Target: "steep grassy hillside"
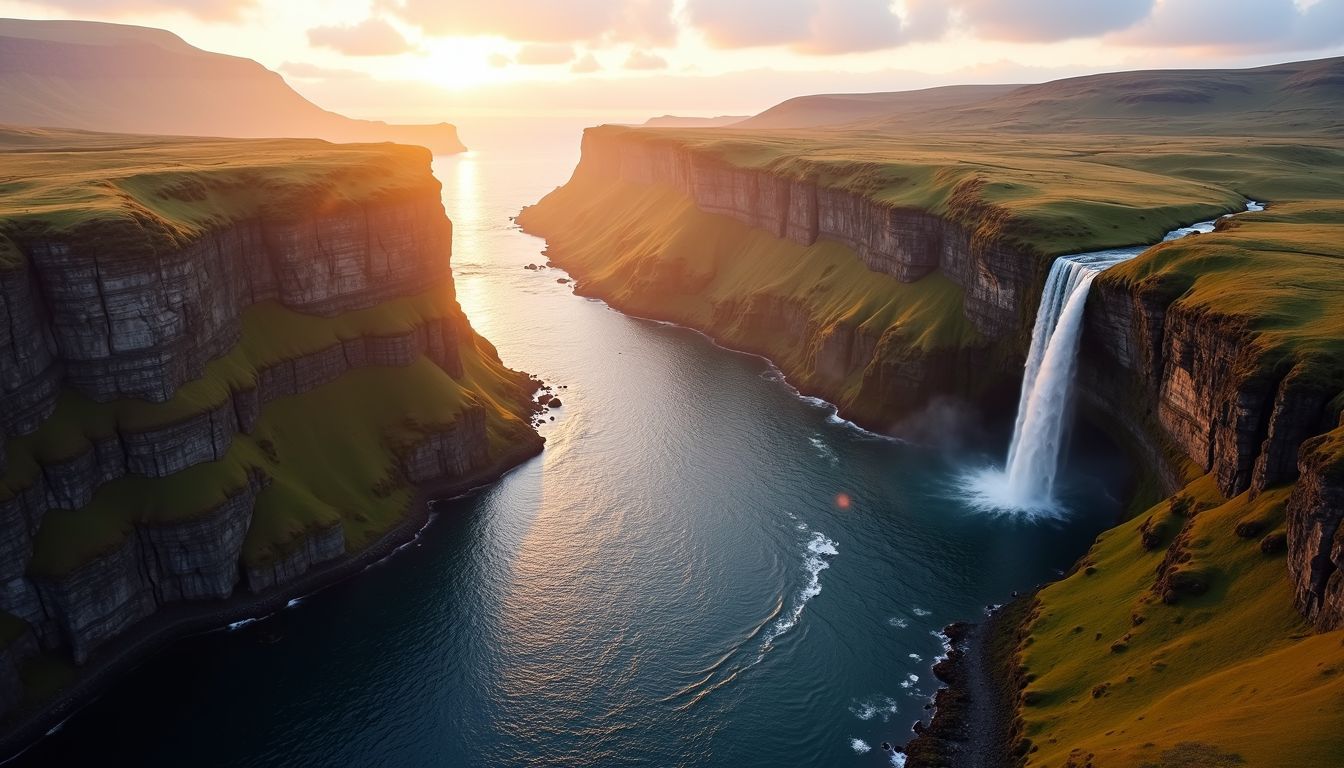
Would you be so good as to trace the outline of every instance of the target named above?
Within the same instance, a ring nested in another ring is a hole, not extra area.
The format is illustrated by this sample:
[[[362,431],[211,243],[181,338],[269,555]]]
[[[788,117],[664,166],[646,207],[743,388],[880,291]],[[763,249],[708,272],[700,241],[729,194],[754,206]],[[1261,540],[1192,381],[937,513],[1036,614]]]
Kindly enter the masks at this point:
[[[0,19],[0,123],[148,134],[249,137],[310,137],[341,141],[394,141],[427,146],[439,154],[463,151],[453,124],[391,125],[378,121],[356,120],[319,108],[291,88],[280,75],[251,60],[203,51],[165,30],[95,22]]]
[[[1046,268],[1053,256],[1153,241],[1176,226],[1241,209],[1247,199],[1268,202],[1269,209],[1222,222],[1215,232],[1157,246],[1097,279],[1089,306],[1082,376],[1090,412],[1111,423],[1144,460],[1172,464],[1167,477],[1185,475],[1168,499],[1101,536],[1073,575],[1042,590],[1017,639],[1025,686],[1017,706],[1024,763],[1059,768],[1172,768],[1188,766],[1335,766],[1344,753],[1340,738],[1344,631],[1338,630],[1344,584],[1339,440],[1311,439],[1337,427],[1344,404],[1344,145],[1340,138],[1341,59],[1230,72],[1123,73],[1031,86],[968,105],[826,130],[591,129],[574,179],[519,218],[526,228],[548,237],[555,262],[574,271],[582,288],[623,308],[700,327],[738,346],[771,355],[793,379],[882,425],[881,413],[910,407],[919,390],[905,386],[941,354],[961,354],[979,365],[954,367],[954,385],[1014,377]],[[872,335],[836,334],[851,321]]]
[[[1021,697],[1022,735],[1029,740],[1027,764],[1045,766],[1332,766],[1344,755],[1344,732],[1339,727],[1344,684],[1344,632],[1315,634],[1294,608],[1284,561],[1284,508],[1290,490],[1282,487],[1250,499],[1248,493],[1228,501],[1205,476],[1154,508],[1103,534],[1071,576],[1042,590],[1026,631],[1020,659],[1029,682]]]
[[[410,533],[426,515],[421,492],[455,489],[491,478],[541,449],[531,422],[536,381],[503,365],[493,347],[473,331],[457,302],[450,270],[451,236],[427,149],[394,145],[334,145],[314,140],[192,140],[0,128],[0,408],[0,614],[6,640],[0,647],[0,712],[29,714],[80,677],[70,666],[101,662],[100,649],[170,607],[178,618],[244,601],[242,593],[273,597],[304,576],[316,578],[379,543]]]
[[[851,418],[885,428],[898,400],[911,394],[894,385],[896,372],[853,365],[848,358],[864,349],[880,348],[889,359],[932,360],[939,370],[928,383],[950,387],[968,368],[961,351],[985,348],[985,342],[961,312],[962,289],[938,274],[910,284],[871,272],[841,243],[822,241],[810,247],[782,241],[725,216],[702,213],[685,197],[667,188],[577,179],[518,217],[526,229],[547,234],[551,256],[579,280],[581,292],[602,297],[624,311],[706,330],[733,347],[765,355],[777,362],[799,388],[825,396]]]

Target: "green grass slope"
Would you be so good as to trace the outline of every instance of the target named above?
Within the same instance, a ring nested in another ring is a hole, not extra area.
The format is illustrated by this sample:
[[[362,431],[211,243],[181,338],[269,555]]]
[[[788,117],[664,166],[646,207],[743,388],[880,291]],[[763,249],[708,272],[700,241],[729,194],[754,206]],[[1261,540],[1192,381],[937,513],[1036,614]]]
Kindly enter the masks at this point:
[[[1282,548],[1271,544],[1281,536],[1288,488],[1227,500],[1219,496],[1210,477],[1201,477],[1170,500],[1101,535],[1073,575],[1042,590],[1020,656],[1029,683],[1021,695],[1024,736],[1031,741],[1027,765],[1116,767],[1253,766],[1334,766],[1344,753],[1344,731],[1340,728],[1344,691],[1344,631],[1315,635],[1293,608]],[[1237,531],[1243,523],[1254,523],[1255,535],[1242,538]]]
[[[439,183],[427,171],[431,155],[423,148],[397,145],[334,145],[314,140],[187,140],[0,127],[0,148],[6,155],[0,170],[0,269],[17,258],[15,248],[3,244],[24,238],[119,239],[122,254],[176,246],[212,228],[244,219],[296,217],[354,202],[372,202],[439,189]]]
[[[820,348],[831,336],[867,337],[896,357],[930,358],[985,344],[962,313],[962,289],[938,273],[911,284],[869,271],[847,246],[825,240],[809,247],[778,239],[728,217],[701,213],[687,197],[669,188],[579,179],[554,192],[540,205],[525,210],[518,220],[527,230],[547,236],[552,257],[580,281],[581,288],[628,312],[706,330],[732,346],[769,356],[804,390],[822,393],[852,416],[871,422],[881,418],[890,394],[878,390],[862,369],[840,372],[820,361]],[[818,330],[807,338],[779,332],[779,328],[792,317]]]
[[[1118,73],[1028,87],[970,104],[829,129],[779,130],[600,129],[599,139],[679,146],[723,163],[855,192],[887,206],[929,211],[969,227],[979,243],[1004,242],[1043,264],[1056,255],[1155,241],[1173,227],[1242,208],[1247,198],[1270,203],[1267,211],[1239,216],[1216,232],[1154,247],[1100,279],[1244,334],[1253,375],[1288,376],[1331,394],[1344,392],[1344,58],[1239,71]],[[1344,760],[1344,632],[1316,634],[1295,611],[1282,546],[1287,486],[1225,500],[1210,477],[1193,477],[1180,493],[1102,535],[1073,575],[1042,590],[1019,649],[1027,680],[1019,709],[1028,765],[1061,768],[1188,768],[1196,766],[1337,766]],[[622,306],[701,327],[723,327],[711,308],[742,296],[787,295],[823,329],[837,317],[871,318],[907,330],[911,354],[978,342],[955,324],[961,298],[931,277],[905,286],[867,272],[853,255],[825,241],[807,249],[695,211],[671,190],[620,186],[604,191],[580,176],[521,220],[551,238],[558,261]],[[780,342],[761,352],[806,367],[811,350]],[[872,395],[850,381],[838,396],[858,400]],[[1339,395],[1328,408],[1344,409]]]

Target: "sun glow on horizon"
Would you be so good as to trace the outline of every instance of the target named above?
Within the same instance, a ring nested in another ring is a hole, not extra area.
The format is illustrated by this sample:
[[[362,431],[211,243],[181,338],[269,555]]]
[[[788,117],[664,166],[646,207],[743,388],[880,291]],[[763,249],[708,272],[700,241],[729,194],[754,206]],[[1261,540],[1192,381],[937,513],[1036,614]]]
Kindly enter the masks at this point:
[[[444,88],[456,90],[515,80],[508,70],[490,65],[490,56],[501,49],[498,41],[486,38],[429,38],[422,42],[423,54],[411,58],[405,65],[405,74],[408,78],[421,80]]]

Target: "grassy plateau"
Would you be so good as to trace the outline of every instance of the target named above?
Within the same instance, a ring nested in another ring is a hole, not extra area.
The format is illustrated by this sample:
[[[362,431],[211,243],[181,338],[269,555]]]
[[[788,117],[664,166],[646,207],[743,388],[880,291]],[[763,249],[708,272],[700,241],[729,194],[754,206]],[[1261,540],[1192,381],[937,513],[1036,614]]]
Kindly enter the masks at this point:
[[[937,98],[891,95],[892,115],[875,115],[883,95],[798,99],[730,129],[599,127],[592,139],[639,147],[676,147],[713,162],[858,193],[884,207],[930,212],[968,228],[976,244],[1010,244],[1039,276],[1054,256],[1157,241],[1168,229],[1242,209],[1248,199],[1269,203],[1267,211],[1241,215],[1212,233],[1163,244],[1108,272],[1101,280],[1241,330],[1253,369],[1236,375],[1288,372],[1330,393],[1344,393],[1344,94],[1344,58],[1241,71],[1125,73]],[[1211,768],[1225,766],[1339,766],[1344,760],[1344,632],[1315,633],[1296,611],[1281,542],[1290,484],[1232,498],[1222,498],[1212,477],[1194,471],[1175,494],[1101,535],[1072,575],[1041,590],[1019,634],[1018,658],[1026,684],[1017,705],[1025,765],[1061,768]],[[581,172],[519,218],[525,227],[547,237],[556,261],[574,273],[584,289],[628,310],[703,328],[733,344],[769,355],[806,389],[828,377],[817,352],[837,329],[863,329],[879,341],[875,357],[918,361],[948,350],[983,350],[986,369],[1020,360],[1021,350],[990,349],[964,318],[962,289],[937,272],[909,284],[869,271],[847,246],[823,240],[808,248],[704,211],[671,186],[617,182]],[[800,338],[794,325],[750,326],[752,313],[723,310],[783,302],[803,316],[813,336]],[[819,389],[852,411],[882,396],[853,371]],[[793,112],[842,125],[789,129]],[[854,103],[850,122],[834,117]]]

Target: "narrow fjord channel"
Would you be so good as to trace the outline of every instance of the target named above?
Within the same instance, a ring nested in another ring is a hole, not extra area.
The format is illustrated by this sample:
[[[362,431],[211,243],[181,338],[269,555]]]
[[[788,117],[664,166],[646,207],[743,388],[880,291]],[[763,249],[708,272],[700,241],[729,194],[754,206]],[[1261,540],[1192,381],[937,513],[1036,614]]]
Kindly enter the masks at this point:
[[[498,345],[503,361],[564,387],[545,453],[475,496],[438,504],[435,523],[397,556],[263,621],[182,641],[139,668],[17,761],[21,764],[192,766],[673,766],[882,765],[881,741],[904,742],[936,685],[929,669],[942,649],[937,631],[950,621],[979,618],[984,606],[1058,575],[1119,512],[1128,476],[1116,448],[1080,427],[1061,470],[1060,518],[1035,521],[974,511],[954,491],[963,468],[1002,457],[1011,424],[981,425],[954,444],[931,446],[878,438],[838,421],[826,405],[798,397],[764,360],[723,350],[694,332],[630,318],[574,294],[559,270],[525,268],[545,261],[542,242],[517,230],[509,218],[565,179],[577,158],[577,132],[524,138],[436,162],[455,239],[454,265],[460,300],[476,328]]]

